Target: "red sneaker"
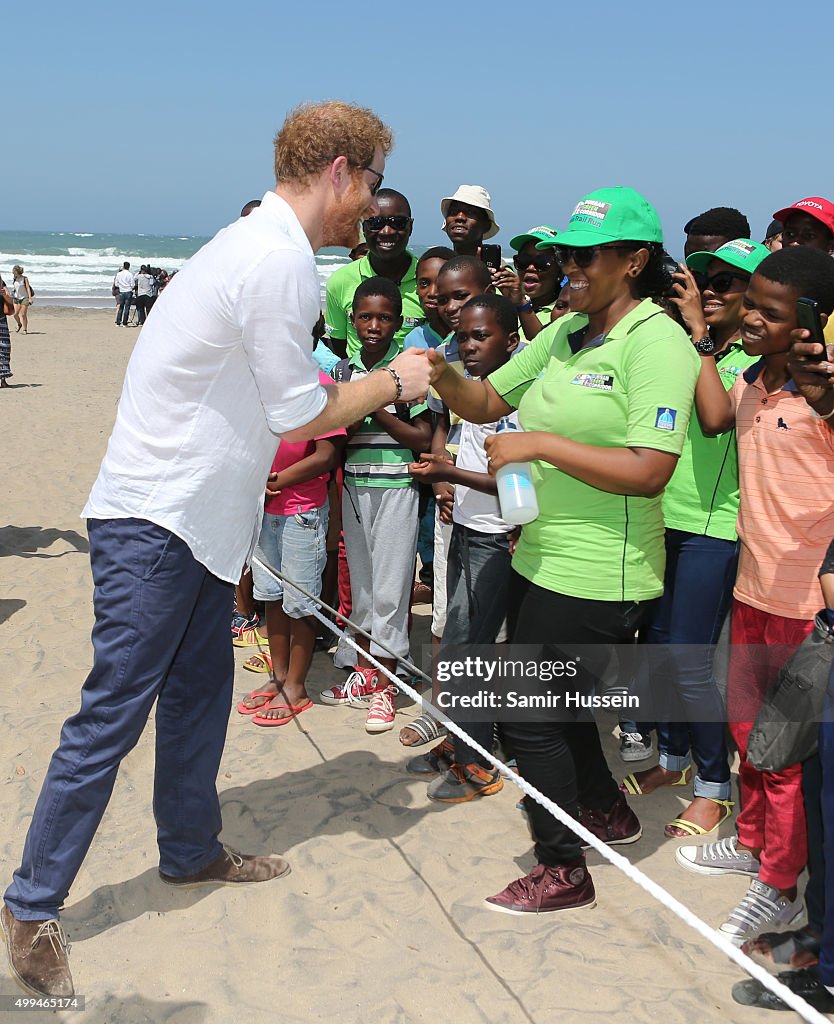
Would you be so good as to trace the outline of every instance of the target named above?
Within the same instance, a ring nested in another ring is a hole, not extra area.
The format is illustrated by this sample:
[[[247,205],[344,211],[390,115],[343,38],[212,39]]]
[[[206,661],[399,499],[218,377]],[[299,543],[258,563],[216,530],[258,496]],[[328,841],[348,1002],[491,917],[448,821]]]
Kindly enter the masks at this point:
[[[629,805],[624,795],[620,793],[613,807],[607,812],[596,809],[591,809],[580,806],[578,821],[607,845],[627,845],[638,841],[642,834],[642,828],[636,815]],[[587,850],[588,844],[583,842],[582,847]]]
[[[367,707],[375,694],[386,689],[388,685],[387,679],[381,679],[376,669],[372,668],[361,668],[357,666],[344,682],[323,691],[320,696],[323,703],[331,705],[349,704],[356,707]]]
[[[485,900],[490,909],[512,914],[545,913],[579,909],[589,909],[595,906],[595,890],[583,856],[570,864],[554,867],[542,864],[536,865],[529,874],[512,882],[501,892]]]

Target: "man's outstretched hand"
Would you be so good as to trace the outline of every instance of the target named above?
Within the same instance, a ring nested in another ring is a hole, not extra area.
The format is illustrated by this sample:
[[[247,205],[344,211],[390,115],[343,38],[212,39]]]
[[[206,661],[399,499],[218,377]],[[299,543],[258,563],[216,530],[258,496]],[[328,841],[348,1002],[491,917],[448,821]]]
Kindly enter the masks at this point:
[[[428,392],[431,381],[432,367],[426,356],[426,350],[410,347],[400,354],[389,364],[398,374],[402,383],[402,394],[398,401],[407,402],[424,399]]]

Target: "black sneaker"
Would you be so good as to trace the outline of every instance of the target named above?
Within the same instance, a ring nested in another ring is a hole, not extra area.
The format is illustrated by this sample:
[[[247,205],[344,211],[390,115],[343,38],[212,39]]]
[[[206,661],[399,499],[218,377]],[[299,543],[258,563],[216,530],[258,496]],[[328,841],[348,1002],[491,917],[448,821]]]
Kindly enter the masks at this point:
[[[820,1013],[834,1014],[834,996],[822,983],[811,968],[778,973],[776,978]],[[792,1009],[756,979],[748,979],[735,984],[732,989],[732,998],[739,1004],[762,1009],[787,1011]]]
[[[500,791],[504,784],[498,769],[487,769],[475,763],[466,765],[454,764],[445,772],[430,783],[427,792],[428,797],[435,802],[452,803],[467,802],[477,797],[491,795]]]
[[[406,769],[409,773],[425,779],[429,779],[442,774],[451,768],[454,758],[454,743],[447,737],[439,744],[426,753],[412,758],[406,763]]]

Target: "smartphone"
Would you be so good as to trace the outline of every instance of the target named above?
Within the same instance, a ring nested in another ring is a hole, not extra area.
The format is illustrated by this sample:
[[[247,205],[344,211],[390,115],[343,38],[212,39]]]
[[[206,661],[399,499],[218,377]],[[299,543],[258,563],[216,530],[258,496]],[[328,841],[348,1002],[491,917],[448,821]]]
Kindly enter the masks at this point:
[[[501,251],[501,246],[497,244],[481,244],[480,258],[487,266],[490,270],[495,271],[500,270],[502,266]]]
[[[797,299],[797,312],[798,326],[810,332],[809,341],[822,345],[822,353],[806,356],[809,362],[822,362],[827,360],[827,351],[817,301],[804,297]]]

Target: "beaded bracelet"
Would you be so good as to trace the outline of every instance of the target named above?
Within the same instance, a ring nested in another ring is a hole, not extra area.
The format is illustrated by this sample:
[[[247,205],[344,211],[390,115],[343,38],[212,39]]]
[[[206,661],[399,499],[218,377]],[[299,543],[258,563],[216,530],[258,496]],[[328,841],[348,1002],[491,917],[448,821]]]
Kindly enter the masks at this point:
[[[399,374],[392,366],[384,366],[377,369],[388,372],[394,381],[396,388],[396,394],[394,400],[395,403],[400,401],[403,391],[403,385]]]

